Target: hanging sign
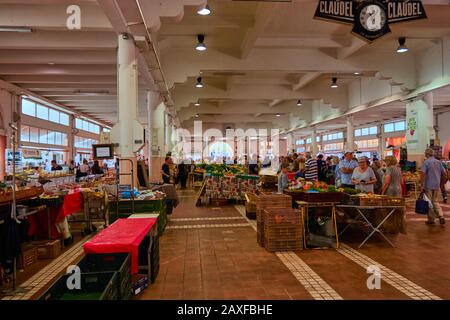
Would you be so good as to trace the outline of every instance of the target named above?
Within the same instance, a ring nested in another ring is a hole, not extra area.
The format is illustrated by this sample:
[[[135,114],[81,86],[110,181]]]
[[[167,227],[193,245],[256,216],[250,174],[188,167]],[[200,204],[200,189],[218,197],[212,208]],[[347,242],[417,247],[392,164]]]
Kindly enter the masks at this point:
[[[353,33],[367,41],[371,42],[391,32],[389,25],[395,23],[403,22],[427,18],[423,4],[420,0],[319,0],[318,6],[316,10],[314,18],[320,19],[353,25]]]
[[[24,149],[22,150],[23,154],[23,158],[26,159],[42,159],[41,151],[37,149]]]
[[[418,149],[419,145],[418,128],[418,111],[416,106],[415,105],[408,108],[407,109],[407,114],[406,118],[407,126],[406,134],[407,146],[408,150],[413,149]]]

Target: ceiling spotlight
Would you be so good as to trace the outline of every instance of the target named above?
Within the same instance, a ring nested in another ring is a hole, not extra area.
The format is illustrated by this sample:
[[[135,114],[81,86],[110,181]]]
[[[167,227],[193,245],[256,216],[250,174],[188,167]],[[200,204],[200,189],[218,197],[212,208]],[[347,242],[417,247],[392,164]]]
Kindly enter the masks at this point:
[[[195,117],[198,118],[199,116],[199,114],[196,114]]]
[[[297,102],[297,106],[302,106],[303,104],[301,100],[298,100]]]
[[[204,86],[202,82],[202,78],[200,77],[198,77],[197,80],[197,82],[195,86],[198,88],[203,88]]]
[[[199,100],[193,104],[196,106],[200,106],[200,104]]]
[[[359,72],[354,72],[354,75],[361,75],[361,73]]]
[[[336,77],[333,77],[332,80],[331,88],[338,88],[337,79]]]
[[[397,49],[397,53],[404,53],[408,51],[408,49],[406,45],[406,38],[404,37],[402,37],[398,39],[399,47]]]
[[[199,34],[198,36],[197,34],[198,43],[195,48],[198,51],[203,51],[207,50],[207,49],[204,43],[205,37],[205,35]]]
[[[278,113],[275,115],[278,117],[282,116]]]
[[[207,5],[203,7],[197,11],[197,14],[205,16],[206,15],[210,15],[211,13],[211,12],[210,8],[208,4],[205,4]]]

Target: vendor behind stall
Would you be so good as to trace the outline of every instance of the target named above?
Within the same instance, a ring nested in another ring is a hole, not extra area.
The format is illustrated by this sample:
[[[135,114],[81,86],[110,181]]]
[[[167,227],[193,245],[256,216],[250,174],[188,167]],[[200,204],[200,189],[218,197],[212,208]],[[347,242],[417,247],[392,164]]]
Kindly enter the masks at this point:
[[[357,190],[368,193],[374,193],[374,185],[377,181],[377,180],[372,168],[368,164],[368,157],[360,157],[358,160],[358,167],[353,171],[352,178],[352,182],[356,187]]]
[[[57,160],[52,160],[51,163],[51,171],[61,171],[63,170],[62,166],[58,165],[56,161]]]

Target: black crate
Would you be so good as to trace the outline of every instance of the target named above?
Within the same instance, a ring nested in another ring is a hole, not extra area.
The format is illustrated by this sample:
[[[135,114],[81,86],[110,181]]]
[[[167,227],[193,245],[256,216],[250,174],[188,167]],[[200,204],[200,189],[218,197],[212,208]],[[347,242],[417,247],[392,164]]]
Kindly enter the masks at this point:
[[[131,257],[129,253],[109,253],[105,254],[87,254],[78,264],[79,267],[82,273],[111,272],[118,272],[117,283],[119,294],[118,299],[125,300],[129,298],[129,294],[131,282]]]
[[[74,289],[70,290],[67,285],[67,279],[72,275],[64,275],[57,280],[38,300],[117,300],[119,295],[118,293],[117,280],[118,276],[116,272],[102,272],[100,273],[92,273],[80,274],[81,285],[81,289]]]

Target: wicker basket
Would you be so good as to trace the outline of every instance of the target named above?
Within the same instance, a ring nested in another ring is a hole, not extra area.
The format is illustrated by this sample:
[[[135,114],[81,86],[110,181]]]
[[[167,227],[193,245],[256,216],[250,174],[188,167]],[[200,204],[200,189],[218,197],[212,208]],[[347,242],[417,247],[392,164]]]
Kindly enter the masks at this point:
[[[263,210],[271,208],[292,208],[292,198],[288,195],[272,193],[260,193],[256,198],[256,206],[257,220],[262,222],[263,218],[262,216],[263,214]]]

